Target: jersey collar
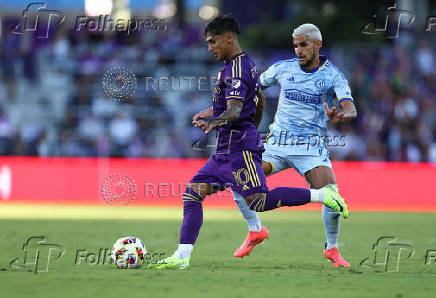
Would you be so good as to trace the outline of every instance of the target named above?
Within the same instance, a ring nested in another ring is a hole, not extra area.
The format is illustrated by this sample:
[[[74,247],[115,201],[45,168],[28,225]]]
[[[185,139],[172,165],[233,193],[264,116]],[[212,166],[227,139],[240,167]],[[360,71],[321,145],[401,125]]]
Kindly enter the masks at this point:
[[[227,64],[231,62],[233,60],[239,56],[245,55],[246,54],[245,51],[241,51],[241,52],[235,55],[229,60],[225,62]]]
[[[328,60],[328,58],[326,56],[322,55],[319,56],[320,61],[319,65],[315,68],[311,70],[308,70],[301,66],[300,67],[301,70],[307,73],[313,73],[317,71],[325,65]]]

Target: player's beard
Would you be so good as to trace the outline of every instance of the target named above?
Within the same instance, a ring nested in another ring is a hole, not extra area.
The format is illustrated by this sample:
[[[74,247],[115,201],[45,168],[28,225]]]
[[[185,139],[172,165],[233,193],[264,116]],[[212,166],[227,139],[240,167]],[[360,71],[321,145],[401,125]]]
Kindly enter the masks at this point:
[[[302,64],[300,62],[300,66],[301,66],[305,68],[308,68],[313,62],[315,58],[315,49],[313,49],[313,53],[311,57],[309,57],[311,58],[307,60],[306,63]]]

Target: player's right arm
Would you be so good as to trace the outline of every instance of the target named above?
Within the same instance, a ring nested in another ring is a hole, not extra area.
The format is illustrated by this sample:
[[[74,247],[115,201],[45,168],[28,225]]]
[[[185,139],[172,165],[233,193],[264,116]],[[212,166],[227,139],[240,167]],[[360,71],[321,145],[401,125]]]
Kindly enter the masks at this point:
[[[278,71],[279,62],[277,62],[272,65],[264,72],[259,76],[258,83],[259,87],[263,90],[269,87],[278,83],[277,77]]]

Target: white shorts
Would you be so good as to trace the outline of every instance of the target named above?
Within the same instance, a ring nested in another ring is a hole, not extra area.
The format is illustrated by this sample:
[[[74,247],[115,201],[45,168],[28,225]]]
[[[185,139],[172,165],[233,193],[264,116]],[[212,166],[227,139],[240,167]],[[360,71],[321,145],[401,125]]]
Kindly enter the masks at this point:
[[[289,168],[293,168],[303,176],[307,172],[312,169],[319,166],[325,166],[331,168],[333,167],[329,158],[329,154],[327,150],[322,150],[319,155],[314,154],[300,155],[289,155],[292,154],[285,146],[280,146],[268,144],[264,144],[265,150],[262,155],[262,160],[272,163],[273,170],[272,174],[276,173]]]

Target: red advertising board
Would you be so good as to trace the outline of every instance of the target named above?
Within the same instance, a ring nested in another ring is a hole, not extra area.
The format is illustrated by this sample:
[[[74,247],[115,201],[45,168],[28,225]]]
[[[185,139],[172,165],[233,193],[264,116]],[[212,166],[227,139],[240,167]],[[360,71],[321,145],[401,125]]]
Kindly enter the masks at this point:
[[[120,173],[132,178],[136,185],[135,199],[131,205],[181,206],[181,194],[184,190],[184,185],[204,163],[205,159],[135,159],[113,158],[49,158],[27,157],[1,157],[0,162],[0,202],[8,203],[89,204],[94,205],[105,204],[101,194],[102,184],[109,175]],[[356,211],[436,211],[436,195],[431,187],[436,181],[436,164],[420,163],[358,162],[333,162],[334,168],[341,194],[346,198],[351,210]],[[308,187],[303,178],[291,169],[267,178],[269,189],[280,186]],[[231,192],[225,191],[206,199],[205,207],[235,208]],[[297,208],[302,209],[317,208],[314,203]]]

